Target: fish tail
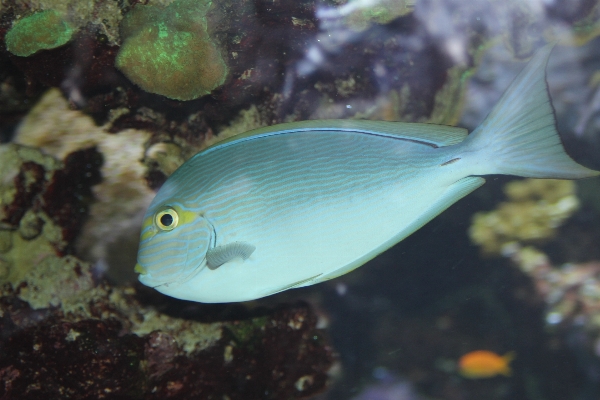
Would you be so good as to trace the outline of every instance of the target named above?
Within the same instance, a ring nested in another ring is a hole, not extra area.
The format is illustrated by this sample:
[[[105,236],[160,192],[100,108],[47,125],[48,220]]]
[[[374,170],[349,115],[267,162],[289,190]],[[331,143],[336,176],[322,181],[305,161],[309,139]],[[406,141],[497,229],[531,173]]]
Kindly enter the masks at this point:
[[[502,356],[502,358],[504,361],[504,367],[502,371],[501,370],[502,375],[509,376],[513,375],[512,374],[512,370],[510,366],[510,364],[516,357],[516,353],[515,351],[511,351]]]
[[[545,69],[553,45],[548,45],[538,51],[511,84],[498,103],[480,126],[465,139],[466,150],[477,159],[475,161],[484,174],[502,174],[536,178],[576,179],[600,175],[600,172],[589,169],[575,162],[566,152],[557,131],[554,110],[551,103],[545,78]]]

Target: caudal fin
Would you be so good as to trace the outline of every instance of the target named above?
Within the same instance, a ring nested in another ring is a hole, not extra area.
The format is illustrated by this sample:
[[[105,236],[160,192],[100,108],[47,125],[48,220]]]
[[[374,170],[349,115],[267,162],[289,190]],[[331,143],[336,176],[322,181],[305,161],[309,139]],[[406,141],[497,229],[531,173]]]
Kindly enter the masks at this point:
[[[478,128],[468,136],[464,143],[470,151],[474,151],[480,158],[477,163],[484,169],[486,174],[504,174],[535,178],[576,179],[600,175],[600,172],[589,169],[575,162],[565,151],[557,131],[554,111],[551,104],[545,79],[545,68],[553,45],[548,45],[538,51],[511,84],[492,111]]]
[[[502,356],[502,358],[504,362],[500,372],[503,375],[507,376],[511,376],[512,374],[512,370],[510,366],[510,364],[516,357],[516,352],[512,351],[509,352]]]

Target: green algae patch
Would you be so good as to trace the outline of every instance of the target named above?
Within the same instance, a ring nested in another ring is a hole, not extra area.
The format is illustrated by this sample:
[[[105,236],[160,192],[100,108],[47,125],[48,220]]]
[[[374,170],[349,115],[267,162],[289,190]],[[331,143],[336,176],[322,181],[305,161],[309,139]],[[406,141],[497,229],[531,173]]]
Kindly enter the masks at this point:
[[[177,0],[165,8],[147,5],[139,5],[126,15],[121,24],[121,34],[123,42],[116,59],[116,66],[133,82],[146,91],[178,100],[192,100],[207,94],[224,83],[228,70],[219,50],[207,32],[206,14],[211,5],[211,1],[201,0]]]
[[[64,18],[62,14],[53,10],[46,10],[23,18],[15,23],[5,36],[6,49],[13,54],[24,57],[29,56],[41,50],[57,48],[69,42],[74,34],[75,30]]]
[[[247,320],[235,321],[235,322],[226,324],[225,327],[231,334],[236,343],[240,345],[247,344],[258,335],[255,332],[263,330],[269,321],[269,317],[257,317]]]

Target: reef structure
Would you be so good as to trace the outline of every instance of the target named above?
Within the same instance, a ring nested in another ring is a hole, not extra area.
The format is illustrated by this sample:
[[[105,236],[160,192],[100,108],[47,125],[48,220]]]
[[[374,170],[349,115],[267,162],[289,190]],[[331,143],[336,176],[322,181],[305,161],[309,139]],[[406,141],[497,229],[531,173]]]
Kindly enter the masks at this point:
[[[70,153],[62,163],[34,148],[12,144],[0,145],[0,219],[0,284],[7,282],[18,284],[27,273],[45,256],[53,254],[64,254],[72,250],[70,245],[79,232],[88,209],[87,201],[91,198],[91,187],[100,181],[99,169],[102,162],[102,157],[93,146]]]
[[[25,399],[70,397],[75,398],[184,399],[211,398],[246,399],[293,399],[309,397],[324,390],[328,379],[327,371],[332,363],[332,353],[321,330],[315,329],[316,316],[306,304],[281,306],[259,317],[220,323],[182,322],[176,319],[154,316],[142,307],[135,310],[136,302],[131,300],[131,291],[107,289],[88,310],[96,315],[91,318],[76,318],[77,312],[65,314],[60,308],[32,309],[27,302],[19,299],[19,290],[12,293],[5,291],[0,299],[0,328],[4,334],[0,346],[3,356],[0,360],[0,397],[7,399]],[[133,333],[122,309],[115,308],[115,298],[127,303],[130,313],[161,323],[176,323],[165,330],[156,329],[143,335]],[[81,263],[75,262],[70,266],[86,275]]]
[[[509,201],[501,203],[496,210],[488,212],[481,212],[474,215],[469,232],[472,241],[481,246],[483,252],[487,254],[500,254],[505,247],[517,242],[524,243],[541,243],[550,239],[555,235],[556,229],[574,213],[579,207],[579,201],[575,193],[575,183],[567,180],[535,179],[510,181],[504,189]]]
[[[221,322],[209,308],[200,306],[188,312],[188,318],[169,316],[142,302],[136,289],[131,287],[115,287],[96,281],[91,266],[71,256],[47,256],[15,287],[6,283],[0,290],[0,353],[0,397],[7,399],[57,398],[66,396],[73,398],[188,399],[205,398],[247,399],[252,398],[291,399],[308,397],[325,390],[329,378],[328,371],[335,359],[323,329],[317,329],[318,317],[308,304],[300,303],[247,312],[242,306],[237,318],[226,318]]]

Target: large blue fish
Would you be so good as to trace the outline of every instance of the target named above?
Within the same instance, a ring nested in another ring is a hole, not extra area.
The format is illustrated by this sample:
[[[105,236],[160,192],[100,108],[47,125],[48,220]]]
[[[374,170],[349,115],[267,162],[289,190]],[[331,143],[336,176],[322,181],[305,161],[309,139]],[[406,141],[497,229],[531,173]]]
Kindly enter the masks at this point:
[[[199,153],[186,162],[165,182],[148,209],[143,224],[136,270],[142,283],[172,297],[203,302],[232,302],[256,299],[289,289],[310,285],[334,278],[353,270],[410,235],[448,207],[483,184],[481,175],[506,174],[526,177],[576,179],[600,174],[576,163],[565,152],[555,128],[555,119],[545,83],[545,67],[551,48],[547,47],[538,52],[511,85],[486,120],[470,135],[463,129],[438,125],[348,120],[308,121],[277,125],[252,131],[222,142]]]

